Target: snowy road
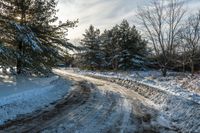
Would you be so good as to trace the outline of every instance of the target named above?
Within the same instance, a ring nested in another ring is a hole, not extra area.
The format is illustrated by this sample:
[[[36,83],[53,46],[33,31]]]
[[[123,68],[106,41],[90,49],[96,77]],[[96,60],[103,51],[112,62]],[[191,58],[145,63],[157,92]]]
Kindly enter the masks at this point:
[[[65,97],[47,109],[42,111],[27,115],[27,117],[23,118],[18,118],[17,120],[11,121],[5,125],[0,126],[0,132],[10,133],[21,132],[30,132],[59,133],[103,133],[115,133],[152,132],[172,132],[176,130],[174,127],[172,129],[170,122],[164,118],[158,110],[159,108],[154,103],[131,90],[110,82],[76,74],[72,72],[68,71],[58,70],[54,70],[58,75],[62,76],[74,81],[73,88]]]

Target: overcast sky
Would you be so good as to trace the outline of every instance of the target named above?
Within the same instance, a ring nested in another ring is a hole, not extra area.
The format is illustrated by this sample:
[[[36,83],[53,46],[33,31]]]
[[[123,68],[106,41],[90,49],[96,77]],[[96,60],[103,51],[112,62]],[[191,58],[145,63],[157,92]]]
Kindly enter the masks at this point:
[[[88,28],[90,24],[92,24],[97,28],[103,30],[106,28],[110,28],[116,24],[120,23],[123,19],[127,19],[130,23],[134,24],[134,16],[138,6],[142,6],[149,3],[147,2],[150,0],[59,0],[58,9],[59,9],[58,16],[60,20],[64,21],[68,19],[71,20],[79,19],[79,23],[77,28],[70,30],[68,37],[70,39],[72,39],[81,38],[86,28]],[[190,10],[193,9],[193,10],[199,8],[200,10],[200,0],[186,0],[187,6]]]

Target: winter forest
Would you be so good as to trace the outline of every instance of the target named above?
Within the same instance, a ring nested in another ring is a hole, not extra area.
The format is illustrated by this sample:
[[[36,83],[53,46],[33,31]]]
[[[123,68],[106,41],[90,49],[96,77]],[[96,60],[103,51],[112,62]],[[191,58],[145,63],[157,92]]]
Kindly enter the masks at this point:
[[[0,0],[0,133],[19,133],[24,132],[39,133],[108,133],[200,133],[200,82],[200,7],[200,2],[196,0],[113,0],[106,1],[102,0],[23,0]],[[76,31],[73,38],[69,35]],[[62,15],[67,13],[68,11],[69,16]],[[64,13],[59,15],[60,11]]]

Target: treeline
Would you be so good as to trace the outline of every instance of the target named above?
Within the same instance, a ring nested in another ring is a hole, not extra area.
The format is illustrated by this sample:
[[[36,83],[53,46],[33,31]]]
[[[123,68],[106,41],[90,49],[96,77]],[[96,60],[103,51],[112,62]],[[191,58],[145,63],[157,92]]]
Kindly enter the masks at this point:
[[[146,67],[160,69],[163,75],[166,76],[168,70],[184,71],[191,71],[192,74],[200,68],[200,10],[196,13],[192,14],[186,14],[186,10],[183,1],[179,0],[171,0],[167,1],[163,0],[158,1],[156,0],[152,0],[150,5],[144,6],[138,9],[137,14],[135,18],[138,20],[141,31],[136,30],[135,26],[130,27],[128,23],[125,19],[121,24],[115,26],[109,30],[105,30],[101,35],[99,29],[96,29],[91,25],[84,35],[83,33],[84,39],[80,42],[82,46],[82,51],[78,53],[78,56],[76,56],[76,63],[79,67],[93,70],[100,69],[125,70],[131,69],[142,68]]]
[[[140,25],[144,27],[144,37],[148,38],[149,43],[153,48],[153,55],[156,57],[158,64],[162,71],[163,76],[166,76],[168,69],[174,69],[176,70],[182,68],[183,71],[191,69],[190,70],[193,75],[195,71],[199,69],[200,61],[200,55],[199,57],[200,49],[200,12],[192,14],[186,13],[185,5],[184,1],[180,0],[171,0],[167,2],[164,0],[159,1],[153,0],[152,1],[151,5],[145,7],[139,8],[138,15],[137,15],[140,21]]]
[[[64,22],[58,21],[58,17],[56,16],[57,10],[56,8],[57,4],[57,0],[1,0],[0,3],[0,68],[13,68],[16,73],[19,74],[29,71],[36,74],[43,74],[51,72],[52,67],[56,67],[59,62],[63,62],[67,54],[67,49],[72,49],[75,47],[68,42],[67,35],[68,28],[74,27],[78,21],[68,21]]]
[[[148,53],[147,48],[147,42],[143,39],[142,38],[139,32],[137,31],[135,26],[130,26],[127,20],[123,20],[121,24],[115,26],[111,29],[110,30],[106,30],[101,34],[99,29],[95,29],[92,25],[86,31],[84,35],[83,33],[84,38],[82,39],[80,43],[82,47],[81,48],[81,52],[77,54],[76,59],[76,64],[80,67],[82,68],[96,70],[96,69],[101,70],[106,69],[111,70],[109,69],[116,70],[124,70],[136,68],[140,68],[146,63],[144,63],[146,59],[145,58]]]
[[[83,38],[80,42],[81,46],[78,53],[75,56],[75,61],[68,53],[68,49],[72,50],[76,48],[73,44],[69,43],[67,37],[68,29],[76,26],[77,21],[71,21],[61,22],[56,15],[57,11],[56,8],[57,4],[56,0],[0,0],[0,68],[13,68],[16,73],[19,74],[29,71],[35,74],[45,74],[51,72],[52,68],[56,67],[64,62],[69,62],[81,68],[96,70],[132,70],[148,68],[153,68],[160,69],[163,75],[166,76],[168,70],[187,71],[191,71],[192,74],[200,68],[200,11],[193,14],[186,13],[186,9],[182,0],[158,0],[152,0],[151,4],[143,7],[139,8],[137,14],[134,19],[139,20],[137,25],[143,30],[138,31],[135,26],[130,25],[126,20],[108,30],[104,30],[101,34],[100,30],[91,25],[83,35]]]

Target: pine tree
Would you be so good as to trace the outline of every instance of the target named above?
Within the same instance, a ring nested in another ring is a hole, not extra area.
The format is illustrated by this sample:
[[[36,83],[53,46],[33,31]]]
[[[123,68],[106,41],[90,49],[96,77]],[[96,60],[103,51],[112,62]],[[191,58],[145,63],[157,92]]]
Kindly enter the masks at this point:
[[[125,70],[126,69],[130,69],[134,67],[135,66],[140,67],[142,67],[137,65],[142,65],[140,61],[140,64],[139,61],[144,55],[145,57],[146,49],[146,41],[141,38],[141,36],[136,29],[135,26],[131,27],[130,27],[128,22],[127,20],[123,20],[121,24],[119,25],[114,26],[111,30],[103,32],[105,33],[101,35],[104,41],[103,48],[106,54],[107,60],[113,69],[121,69]],[[137,62],[135,61],[138,60]]]
[[[31,71],[37,73],[43,73],[50,72],[52,67],[56,65],[58,61],[64,60],[66,50],[70,48],[74,48],[68,41],[66,37],[68,28],[74,27],[77,21],[68,21],[64,23],[60,22],[57,26],[56,23],[58,19],[56,16],[57,10],[55,9],[57,4],[56,0],[11,0],[9,1],[5,0],[0,1],[0,31],[4,34],[0,36],[0,41],[2,41],[5,47],[9,50],[15,52],[12,52],[15,58],[14,61],[17,67],[17,73],[20,74],[22,70],[26,70]]]
[[[117,25],[110,30],[105,30],[103,34],[101,35],[102,43],[102,50],[105,55],[105,58],[108,70],[109,69],[118,69],[118,59],[120,52],[119,47],[117,41],[119,37],[118,30],[118,25]]]
[[[99,29],[95,29],[94,26],[91,25],[88,30],[85,31],[85,34],[83,34],[84,38],[84,39],[81,40],[81,43],[84,49],[83,54],[82,52],[83,58],[83,65],[87,68],[94,70],[95,69],[101,69],[102,66],[103,68],[104,62],[104,55],[101,50],[100,48],[101,46],[100,34],[100,30]]]

